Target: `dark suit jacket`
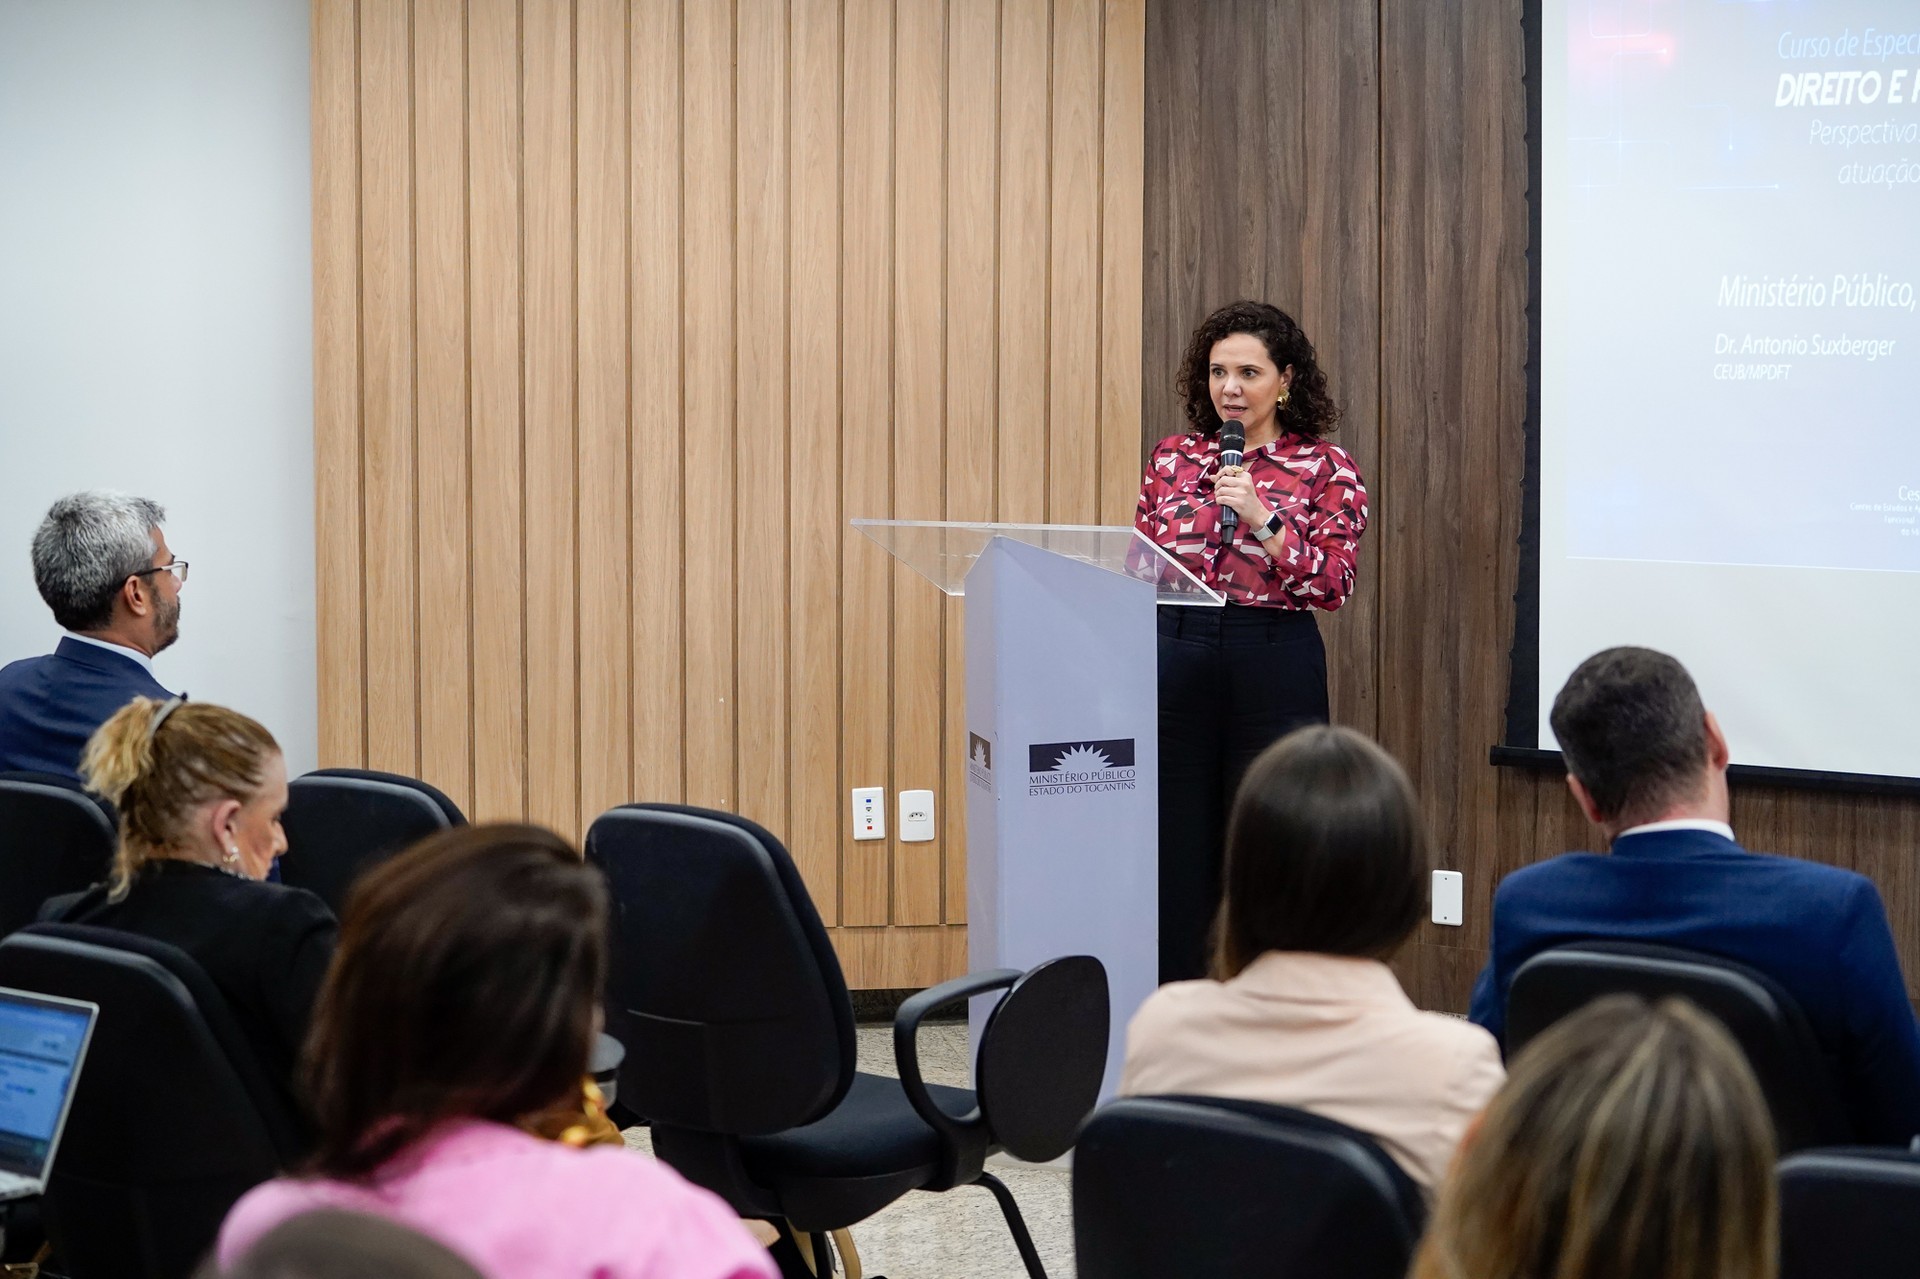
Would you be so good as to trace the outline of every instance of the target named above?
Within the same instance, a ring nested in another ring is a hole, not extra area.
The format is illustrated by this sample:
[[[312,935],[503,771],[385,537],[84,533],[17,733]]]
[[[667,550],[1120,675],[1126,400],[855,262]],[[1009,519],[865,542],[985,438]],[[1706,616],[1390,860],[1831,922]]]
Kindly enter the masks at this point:
[[[1491,960],[1476,984],[1469,1017],[1501,1038],[1509,984],[1520,965],[1544,948],[1579,940],[1611,940],[1666,944],[1728,959],[1767,974],[1795,998],[1838,1074],[1837,1080],[1859,1139],[1903,1145],[1920,1132],[1920,1036],[1880,896],[1872,882],[1854,872],[1796,859],[1755,854],[1711,831],[1680,830],[1629,836],[1615,841],[1611,854],[1572,853],[1521,869],[1501,882],[1493,906]]]
[[[337,944],[338,923],[319,897],[302,889],[244,879],[209,866],[169,859],[149,863],[137,873],[125,899],[109,903],[104,885],[51,899],[41,908],[40,920],[117,929],[173,945],[194,958],[226,998],[238,1026],[256,1048],[262,1068],[290,1087],[317,994]]]
[[[0,771],[15,770],[64,775],[78,780],[78,765],[84,746],[99,726],[136,696],[169,698],[174,695],[155,681],[138,661],[65,636],[52,654],[13,662],[0,669]]]

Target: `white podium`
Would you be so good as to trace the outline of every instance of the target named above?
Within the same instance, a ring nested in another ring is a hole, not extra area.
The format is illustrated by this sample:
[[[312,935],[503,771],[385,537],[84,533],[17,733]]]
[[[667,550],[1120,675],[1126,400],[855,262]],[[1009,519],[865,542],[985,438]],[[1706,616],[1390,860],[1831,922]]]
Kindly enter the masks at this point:
[[[1157,604],[1219,607],[1223,599],[1133,528],[857,520],[852,524],[948,595],[965,595],[969,969],[1022,968],[1062,955],[1093,954],[1107,967],[1113,1017],[1103,1098],[1112,1095],[1121,1066],[1126,1022],[1158,984]],[[970,1037],[977,1050],[982,1012],[974,1010]]]

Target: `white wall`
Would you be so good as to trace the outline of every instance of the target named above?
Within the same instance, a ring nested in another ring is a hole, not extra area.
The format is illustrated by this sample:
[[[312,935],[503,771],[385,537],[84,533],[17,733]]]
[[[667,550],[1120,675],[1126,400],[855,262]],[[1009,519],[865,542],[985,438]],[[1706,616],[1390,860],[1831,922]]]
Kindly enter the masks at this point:
[[[147,495],[168,508],[168,542],[193,568],[183,598],[181,639],[156,662],[162,684],[249,712],[276,733],[296,774],[315,765],[316,741],[310,246],[309,22],[305,0],[0,0],[0,662],[50,650],[59,633],[32,585],[28,548],[32,531],[56,495],[101,486]]]

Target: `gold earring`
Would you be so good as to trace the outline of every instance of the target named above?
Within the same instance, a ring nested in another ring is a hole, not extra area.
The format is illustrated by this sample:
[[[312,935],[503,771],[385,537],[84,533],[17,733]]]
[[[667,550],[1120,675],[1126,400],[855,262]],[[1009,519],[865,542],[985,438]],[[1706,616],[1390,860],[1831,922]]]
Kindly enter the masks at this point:
[[[1284,408],[1288,403],[1290,396],[1290,390],[1287,388],[1283,388],[1277,400],[1277,407]]]

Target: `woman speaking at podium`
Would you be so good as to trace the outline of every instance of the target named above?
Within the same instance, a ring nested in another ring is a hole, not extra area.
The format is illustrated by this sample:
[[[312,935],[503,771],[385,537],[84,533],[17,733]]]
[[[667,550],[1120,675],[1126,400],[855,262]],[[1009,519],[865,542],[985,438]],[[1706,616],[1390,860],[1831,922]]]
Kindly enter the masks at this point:
[[[1313,611],[1339,609],[1353,586],[1357,545],[1367,521],[1367,496],[1352,456],[1323,438],[1340,418],[1311,344],[1292,318],[1270,304],[1242,301],[1215,310],[1193,333],[1177,374],[1188,430],[1160,441],[1148,459],[1135,526],[1228,601],[1222,609],[1162,605],[1159,611],[1159,782],[1160,980],[1188,979],[1206,972],[1207,938],[1219,900],[1226,814],[1246,768],[1265,747],[1294,728],[1329,719],[1325,653]]]

